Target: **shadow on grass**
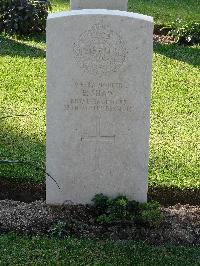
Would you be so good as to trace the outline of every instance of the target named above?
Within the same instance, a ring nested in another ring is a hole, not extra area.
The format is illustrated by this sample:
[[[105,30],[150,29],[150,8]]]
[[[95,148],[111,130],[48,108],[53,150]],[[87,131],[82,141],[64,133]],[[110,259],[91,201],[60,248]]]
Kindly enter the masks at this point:
[[[0,199],[9,199],[18,200],[26,202],[43,199],[45,198],[45,145],[43,143],[33,136],[29,136],[25,135],[19,131],[15,131],[6,124],[6,118],[1,120],[0,129],[1,127],[0,136],[0,160],[8,160],[15,161],[15,163],[8,163],[0,164]],[[188,188],[168,187],[164,185],[162,186],[150,186],[148,194],[148,198],[158,201],[164,205],[172,205],[177,203],[195,205],[200,205],[200,189]],[[175,176],[176,174],[173,169],[173,162],[168,158],[166,166],[163,165],[163,161],[158,162],[158,168],[163,168],[173,171]],[[190,171],[184,163],[180,163],[180,167],[184,167],[185,173]],[[153,162],[150,160],[150,169],[153,175]],[[15,119],[14,118],[7,118],[9,119]]]
[[[28,136],[23,133],[19,131],[15,131],[7,125],[7,119],[26,119],[27,116],[19,117],[12,116],[14,117],[7,117],[0,119],[0,188],[0,200],[6,199],[10,199],[18,201],[30,202],[41,199],[45,199],[45,145],[34,136]]]
[[[20,119],[16,117],[11,118],[0,119],[0,129],[1,127],[0,136],[0,180],[4,180],[16,182],[31,182],[36,183],[43,182],[45,177],[45,145],[34,136],[34,133],[32,136],[28,136],[19,130],[15,131],[9,126],[3,122],[9,119]]]
[[[45,44],[46,42],[46,33],[43,33],[39,34],[30,34],[26,36],[17,36],[17,40],[26,41],[34,41],[36,43],[41,43]]]
[[[1,56],[5,55],[14,56],[26,57],[39,58],[43,58],[47,55],[46,54],[44,50],[37,47],[31,46],[13,39],[0,35],[0,54]],[[36,35],[35,39],[32,35],[32,37],[26,38],[22,38],[19,40],[33,41],[38,40],[38,43],[41,42]]]
[[[149,167],[149,194],[148,192],[149,199],[157,200],[158,201],[165,205],[168,204],[174,204],[178,203],[185,204],[200,205],[200,197],[199,176],[199,163],[198,159],[197,152],[194,151],[193,155],[196,160],[190,161],[190,156],[186,151],[180,155],[179,152],[175,153],[171,152],[170,154],[162,153],[155,155],[155,151],[153,148],[150,152]]]
[[[12,160],[19,163],[11,163],[0,164],[0,200],[7,199],[17,200],[25,202],[31,202],[37,200],[45,199],[45,145],[33,137],[25,136],[21,133],[13,132],[11,129],[0,127],[4,129],[0,133],[0,148],[1,152],[0,156],[0,160]],[[188,188],[169,187],[162,185],[164,186],[150,186],[148,193],[148,200],[156,200],[165,205],[173,205],[177,203],[195,205],[200,205],[200,189]]]
[[[180,204],[184,204],[195,205],[193,206],[199,205],[200,207],[200,189],[194,189],[186,188],[182,189],[175,187],[157,186],[159,187],[149,187],[148,194],[148,200],[154,200],[160,202],[161,204],[166,206],[173,205],[180,203]]]
[[[28,202],[32,202],[36,200],[45,200],[46,194],[46,188],[45,181],[36,183],[37,182],[23,181],[19,181],[6,178],[0,176],[0,200],[8,199],[17,201]],[[159,187],[149,187],[148,194],[148,201],[151,200],[158,201],[161,205],[168,206],[178,204],[178,203],[183,204],[187,204],[195,206],[200,206],[200,189],[182,189],[175,187]]]
[[[157,43],[155,44],[154,45],[154,52],[165,56],[173,59],[187,63],[196,67],[200,66],[200,49],[194,46],[186,46],[174,44],[171,45],[167,44],[163,44]]]

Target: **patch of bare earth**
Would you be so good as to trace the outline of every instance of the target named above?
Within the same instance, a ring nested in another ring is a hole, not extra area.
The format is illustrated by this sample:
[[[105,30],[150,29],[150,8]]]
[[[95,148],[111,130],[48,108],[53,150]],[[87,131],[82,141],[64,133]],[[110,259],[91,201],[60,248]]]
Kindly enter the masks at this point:
[[[67,205],[58,207],[46,205],[44,201],[36,201],[31,203],[27,203],[10,200],[0,200],[0,233],[13,232],[29,234],[37,234],[41,235],[45,234],[49,234],[49,229],[60,221],[64,222],[66,225],[66,231],[67,235],[72,235],[78,237],[96,238],[100,239],[129,240],[143,240],[153,243],[160,244],[165,242],[178,243],[200,244],[200,206],[196,206],[182,205],[178,204],[173,206],[161,208],[164,216],[163,222],[159,228],[141,227],[129,221],[122,221],[120,222],[103,224],[96,222],[96,218],[95,209],[89,205]]]
[[[171,44],[175,43],[175,41],[173,37],[166,35],[160,35],[154,34],[153,37],[154,42],[156,43],[167,44]]]

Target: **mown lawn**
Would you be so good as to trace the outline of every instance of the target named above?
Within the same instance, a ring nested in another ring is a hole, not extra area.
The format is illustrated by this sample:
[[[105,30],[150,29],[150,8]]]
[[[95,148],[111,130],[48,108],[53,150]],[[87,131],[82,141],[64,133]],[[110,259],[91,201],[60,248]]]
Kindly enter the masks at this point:
[[[32,40],[29,39],[18,41],[13,38],[8,38],[1,36],[0,51],[0,111],[0,158],[31,162],[33,165],[25,164],[0,165],[0,176],[9,178],[24,179],[37,181],[41,181],[44,177],[44,171],[39,168],[44,168],[45,154],[45,100],[46,96],[45,87],[45,43],[42,39]]]
[[[149,177],[150,186],[177,186],[182,188],[187,187],[200,188],[199,172],[200,170],[198,140],[200,136],[199,123],[200,125],[200,99],[199,95],[200,79],[199,69],[200,59],[198,55],[200,51],[199,47],[195,46],[191,47],[173,46],[156,44],[154,48],[153,69],[153,80],[151,114],[151,127]],[[45,149],[45,41],[41,38],[18,40],[1,36],[1,40],[0,51],[1,55],[0,60],[1,115],[0,148],[0,158],[26,162],[23,164],[0,164],[0,176],[4,178],[23,180],[42,181],[44,177]]]
[[[149,174],[149,186],[189,188],[200,188],[200,166],[198,141],[200,137],[200,97],[199,93],[200,81],[199,67],[200,63],[200,46],[186,47],[175,45],[166,45],[156,44],[154,48],[153,67],[153,77],[151,111],[151,128]],[[35,36],[23,38],[18,38],[1,35],[0,40],[0,128],[0,160],[14,160],[15,164],[0,164],[0,178],[18,180],[43,181],[45,174],[45,101],[46,96],[45,87],[46,66],[45,51],[45,36]],[[166,8],[160,10],[158,19],[164,19],[164,14],[180,14],[183,18],[185,10],[179,9],[177,1],[164,1],[162,6],[168,5],[174,7],[173,12]],[[153,15],[155,9],[159,7],[160,0],[148,1],[148,9],[146,0],[134,2],[134,6],[150,10],[149,15]],[[69,1],[59,0],[53,0],[53,11],[64,10],[69,6]],[[187,1],[187,7],[192,13],[194,18],[197,11],[194,0]],[[182,1],[182,6],[186,5],[186,1]],[[189,20],[189,10],[187,14]]]
[[[154,17],[154,21],[158,24],[167,24],[173,22],[178,19],[180,19],[184,22],[190,22],[191,20],[200,21],[200,0],[128,0],[128,11],[138,13],[149,15]],[[51,0],[53,8],[53,12],[64,10],[68,10],[70,5],[70,0]]]
[[[76,266],[87,265],[110,265],[115,266],[136,265],[146,265],[150,266],[163,265],[186,266],[191,265],[195,266],[200,265],[200,247],[184,246],[172,246],[174,245],[157,246],[149,245],[143,242],[123,241],[119,242],[109,241],[105,241],[79,240],[71,238],[62,240],[54,238],[53,239],[41,237],[25,237],[9,234],[9,235],[0,235],[0,265],[72,265]]]
[[[50,1],[52,5],[52,12],[64,11],[69,10],[70,6],[70,0],[52,0]]]
[[[149,180],[150,186],[158,186],[200,188],[200,170],[198,141],[200,137],[200,97],[199,93],[200,83],[200,76],[199,72],[200,60],[199,54],[200,50],[199,46],[187,47],[156,44],[154,48],[153,67],[153,80],[152,93]],[[17,181],[28,181],[37,182],[44,181],[45,171],[45,100],[46,96],[45,87],[46,64],[45,57],[45,36],[34,36],[19,39],[12,37],[1,35],[0,42],[0,160],[15,160],[14,164],[0,164],[0,178]],[[61,240],[55,238],[19,236],[12,234],[0,235],[0,265],[124,265],[146,265],[150,266],[163,265],[200,265],[200,247],[167,245],[155,246],[142,242],[125,241],[119,242],[105,241],[79,240],[72,238]],[[129,10],[155,16],[156,23],[167,23],[181,17],[185,22],[194,19],[199,19],[199,1],[191,0],[178,1],[166,0],[141,0],[137,1],[129,1]],[[68,9],[69,1],[59,0],[53,0],[53,11]]]
[[[154,48],[151,117],[150,158],[149,169],[149,185],[186,188],[200,188],[200,166],[198,141],[200,137],[200,97],[199,93],[200,83],[200,74],[199,70],[200,62],[200,46],[186,47],[175,45],[166,45],[156,44]],[[45,174],[45,106],[46,102],[45,81],[46,70],[45,47],[45,36],[35,36],[18,39],[13,37],[1,35],[0,40],[0,143],[0,160],[14,160],[15,164],[0,164],[0,178],[21,181],[23,180],[37,182],[43,181]],[[64,10],[67,5],[65,0],[53,0],[53,10]],[[174,13],[185,10],[186,1],[181,1],[181,9],[176,5],[177,1],[173,1]],[[163,1],[148,1],[151,15],[157,7],[157,2]],[[195,2],[187,1],[187,8],[193,10],[195,16],[197,11],[194,7]],[[164,10],[160,9],[159,18],[163,19]],[[140,6],[137,0],[137,6],[143,8],[146,1],[144,0]],[[166,7],[165,12],[170,12]],[[168,0],[166,4],[172,3]]]
[[[200,149],[199,143],[200,135],[200,74],[199,70],[200,62],[200,47],[195,46],[191,47],[186,47],[175,45],[174,46],[158,44],[154,46],[153,73],[152,95],[151,110],[151,125],[150,148],[149,177],[150,186],[173,186],[182,188],[187,187],[200,188],[200,159],[199,161]]]
[[[154,17],[154,19],[155,23],[160,24],[167,24],[173,22],[178,19],[180,19],[184,22],[189,22],[193,20],[198,21],[200,20],[200,1],[198,0],[129,0],[129,11],[149,15]]]

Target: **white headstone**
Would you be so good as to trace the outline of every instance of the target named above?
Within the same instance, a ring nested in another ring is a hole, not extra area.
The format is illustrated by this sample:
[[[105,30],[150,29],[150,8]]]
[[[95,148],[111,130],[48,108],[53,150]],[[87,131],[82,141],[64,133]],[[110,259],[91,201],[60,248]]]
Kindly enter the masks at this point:
[[[144,203],[147,198],[147,184],[150,114],[150,98],[153,26],[152,17],[119,11],[97,10],[82,10],[53,14],[49,15],[47,23],[47,155],[47,204],[63,204],[67,202],[80,203],[89,203],[95,194],[100,193],[110,196],[115,196],[123,194],[130,198]]]
[[[127,11],[128,0],[71,0],[71,10],[89,9],[103,9],[116,10]]]

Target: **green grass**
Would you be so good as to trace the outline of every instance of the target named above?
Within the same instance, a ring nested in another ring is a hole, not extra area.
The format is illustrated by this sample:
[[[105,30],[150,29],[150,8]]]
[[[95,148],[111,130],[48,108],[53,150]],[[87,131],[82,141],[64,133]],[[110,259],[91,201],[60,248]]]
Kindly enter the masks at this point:
[[[45,87],[45,77],[46,73],[45,66],[45,44],[42,39],[32,40],[18,41],[14,39],[2,37],[0,49],[0,108],[0,117],[4,117],[0,121],[0,158],[32,162],[34,166],[26,165],[14,165],[10,166],[4,165],[0,165],[0,176],[6,176],[10,178],[15,177],[19,179],[24,178],[35,180],[42,180],[44,176],[44,171],[40,170],[35,170],[35,167],[43,167],[45,158],[45,100],[46,96]]]
[[[161,186],[187,188],[200,188],[200,170],[198,141],[200,137],[200,97],[199,93],[200,81],[199,67],[200,63],[200,47],[195,46],[189,47],[162,45],[157,44],[154,48],[153,69],[153,80],[151,116],[150,160],[149,167],[149,186]],[[18,39],[0,35],[0,161],[8,159],[25,162],[21,164],[0,164],[0,178],[17,181],[26,181],[39,182],[44,180],[45,164],[45,77],[46,73],[45,48],[45,36],[36,36]],[[11,234],[6,235],[0,235],[0,265],[114,265],[142,265],[146,266],[167,265],[195,266],[200,265],[200,247],[163,245],[164,246],[153,246],[146,243],[129,241],[123,242],[80,240],[70,238],[63,240],[38,237],[24,237]],[[156,23],[168,23],[179,17],[186,21],[199,20],[199,1],[192,0],[188,1],[157,0],[153,1],[147,0],[129,1],[129,10],[154,16]],[[69,1],[59,0],[53,0],[53,12],[69,9]]]
[[[180,19],[184,22],[190,22],[191,20],[200,21],[200,1],[198,0],[129,0],[129,11],[140,13],[148,15],[155,17],[154,18],[155,23],[160,24],[165,24],[170,23],[176,20],[176,19]]]
[[[198,140],[200,136],[199,126],[200,122],[200,99],[199,95],[200,79],[199,69],[200,61],[198,54],[200,49],[197,46],[189,47],[162,45],[157,44],[154,48],[153,69],[153,81],[151,115],[151,127],[149,177],[149,182],[150,186],[173,186],[182,188],[187,187],[196,188],[200,188],[199,172],[200,168],[198,156],[199,155],[198,144]],[[1,98],[0,111],[1,117],[8,117],[0,120],[1,125],[0,140],[0,158],[30,162],[32,163],[12,165],[1,164],[0,171],[0,177],[21,180],[42,181],[44,177],[45,153],[45,44],[42,38],[29,39],[19,41],[9,38],[1,38],[0,76]]]
[[[200,60],[199,54],[200,50],[199,46],[188,47],[156,44],[154,48],[153,69],[153,81],[151,111],[151,127],[150,150],[149,177],[149,185],[152,186],[188,188],[200,188],[200,166],[198,141],[200,138],[200,97],[199,93],[200,81],[200,76],[199,72]],[[46,67],[45,54],[45,40],[44,36],[36,36],[18,39],[7,37],[0,35],[0,118],[0,160],[11,160],[23,162],[22,164],[0,164],[0,177],[3,179],[39,182],[44,180],[45,172],[45,101],[46,97],[45,86]],[[54,0],[54,8],[59,9],[65,9],[65,4],[70,2]]]
[[[172,22],[176,20],[176,19],[180,19],[184,22],[190,22],[191,20],[200,21],[200,0],[129,0],[128,5],[128,10],[132,12],[146,14],[154,17],[155,23],[160,24],[167,24]],[[53,12],[68,10],[70,5],[70,0],[51,0],[53,9]]]
[[[153,83],[151,109],[151,127],[150,150],[149,176],[151,186],[173,186],[181,188],[187,187],[200,188],[200,162],[199,158],[200,152],[199,146],[200,132],[200,94],[199,90],[200,86],[200,74],[199,70],[200,62],[200,58],[198,55],[200,52],[200,47],[189,47],[162,45],[157,44],[154,48],[153,71]]]
[[[81,240],[73,239],[71,238],[63,240],[38,237],[23,237],[12,234],[0,236],[0,265],[75,265],[100,265],[113,266],[124,265],[146,265],[150,266],[163,265],[186,266],[191,265],[195,266],[200,265],[200,247],[178,246],[167,245],[159,246],[153,246],[141,242],[137,243],[132,241],[120,242],[107,241],[105,242],[101,241]]]
[[[65,11],[69,9],[70,5],[70,0],[52,0],[50,1],[52,5],[52,12]]]

